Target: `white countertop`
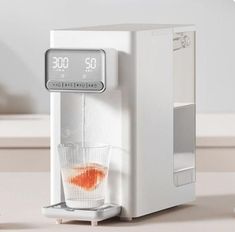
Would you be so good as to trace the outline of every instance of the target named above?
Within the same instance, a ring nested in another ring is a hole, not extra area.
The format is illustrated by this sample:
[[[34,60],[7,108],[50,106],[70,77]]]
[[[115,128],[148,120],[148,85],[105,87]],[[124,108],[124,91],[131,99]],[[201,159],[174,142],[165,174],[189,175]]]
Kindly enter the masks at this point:
[[[135,219],[131,222],[120,222],[118,218],[100,222],[99,227],[92,228],[88,222],[66,222],[66,224],[56,225],[53,219],[46,218],[41,215],[40,207],[49,203],[49,173],[0,173],[0,230],[3,231],[22,231],[33,232],[39,231],[43,232],[48,231],[52,232],[98,231],[106,232],[117,231],[126,231],[130,232],[135,231],[148,232],[152,231],[156,232],[191,232],[195,231],[214,232],[220,232],[224,231],[229,232],[235,230],[235,214],[232,212],[235,205],[235,173],[199,173],[197,176],[197,200],[190,204],[174,208],[157,213],[137,219]]]
[[[235,114],[233,113],[222,114],[208,113],[204,114],[200,113],[202,114],[197,114],[196,119],[197,119],[196,124],[197,143],[197,147],[235,147]]]
[[[49,115],[37,115],[39,114],[31,115],[23,115],[0,115],[0,147],[11,147],[9,148],[18,147],[16,148],[23,147],[49,147],[50,139],[49,140],[50,132],[50,128]]]

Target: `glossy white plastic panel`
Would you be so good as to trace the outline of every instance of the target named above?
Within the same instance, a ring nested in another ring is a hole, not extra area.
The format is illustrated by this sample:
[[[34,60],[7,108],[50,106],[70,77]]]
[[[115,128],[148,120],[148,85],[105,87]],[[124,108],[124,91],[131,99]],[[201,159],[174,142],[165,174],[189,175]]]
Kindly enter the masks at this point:
[[[185,42],[182,47],[175,48],[173,57],[174,101],[174,176],[175,174],[174,181],[176,186],[179,186],[195,182],[196,170],[196,154],[195,148],[196,144],[196,131],[195,127],[196,119],[195,90],[195,77],[196,73],[195,58],[195,31],[189,31],[188,30],[174,33],[174,41],[178,41]]]
[[[56,48],[99,48],[101,49],[112,48],[118,51],[118,74],[118,87],[112,91],[106,91],[101,94],[86,94],[86,107],[85,111],[86,119],[86,140],[89,142],[106,143],[113,147],[110,165],[109,182],[109,186],[107,194],[107,201],[123,206],[122,215],[133,215],[132,211],[134,191],[133,160],[135,156],[130,154],[134,148],[134,140],[135,136],[134,129],[134,113],[133,113],[135,84],[134,79],[134,59],[132,37],[130,32],[114,32],[72,31],[69,30],[65,31],[55,31],[51,33],[51,47]],[[51,123],[55,126],[52,129],[52,138],[54,146],[60,141],[65,142],[81,141],[82,103],[82,96],[78,94],[68,94],[52,95],[53,101],[58,106],[56,110],[52,105],[52,110],[56,111],[53,115],[52,120],[59,123]],[[55,148],[51,154],[53,162],[51,163],[53,172],[51,181],[52,189],[57,190],[52,192],[52,202],[58,203],[62,201],[61,194],[58,190],[61,189],[61,178],[59,174],[59,164],[57,158],[58,154]],[[54,118],[56,114],[60,114],[60,123],[58,118]]]
[[[173,30],[170,28],[158,30],[136,32],[136,99],[137,130],[136,155],[136,191],[135,216],[139,216],[188,202],[194,200],[194,184],[184,185],[177,189],[174,183],[174,172],[173,168],[174,164],[174,130],[173,119],[174,113],[173,68]]]

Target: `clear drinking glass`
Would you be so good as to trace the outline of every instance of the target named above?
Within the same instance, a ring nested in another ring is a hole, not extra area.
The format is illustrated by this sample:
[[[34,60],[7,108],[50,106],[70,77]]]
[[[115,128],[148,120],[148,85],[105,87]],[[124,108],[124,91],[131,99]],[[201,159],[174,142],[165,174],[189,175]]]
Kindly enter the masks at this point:
[[[63,184],[65,197],[65,201],[67,206],[73,208],[93,208],[98,207],[104,204],[105,192],[106,185],[108,173],[109,164],[110,146],[106,145],[89,144],[75,143],[70,143],[66,144],[59,144],[58,147],[60,163]]]

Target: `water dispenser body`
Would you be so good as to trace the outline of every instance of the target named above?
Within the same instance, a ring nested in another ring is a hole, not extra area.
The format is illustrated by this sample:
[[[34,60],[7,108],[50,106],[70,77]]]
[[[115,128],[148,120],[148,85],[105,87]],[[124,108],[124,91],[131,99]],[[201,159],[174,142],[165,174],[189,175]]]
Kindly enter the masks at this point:
[[[180,176],[174,169],[174,123],[178,123],[174,119],[174,81],[173,77],[174,69],[174,33],[195,32],[194,26],[154,25],[115,25],[66,30],[55,30],[51,32],[51,40],[50,49],[47,53],[46,87],[50,90],[51,112],[51,203],[55,204],[64,201],[57,147],[59,143],[76,142],[82,141],[82,114],[85,109],[85,141],[109,144],[113,147],[110,164],[110,171],[106,198],[107,202],[118,204],[123,208],[119,217],[132,218],[141,216],[195,200],[195,167],[185,174],[189,167],[183,168]],[[191,127],[191,138],[189,152],[195,154],[195,119],[193,110],[190,115],[192,119],[186,127]],[[85,107],[82,111],[83,97],[82,93],[85,93]],[[71,64],[72,70],[68,70],[67,58]],[[65,69],[60,72],[54,69]],[[180,180],[181,185],[175,184]],[[94,72],[94,67],[99,69]],[[195,101],[192,105],[195,108]]]

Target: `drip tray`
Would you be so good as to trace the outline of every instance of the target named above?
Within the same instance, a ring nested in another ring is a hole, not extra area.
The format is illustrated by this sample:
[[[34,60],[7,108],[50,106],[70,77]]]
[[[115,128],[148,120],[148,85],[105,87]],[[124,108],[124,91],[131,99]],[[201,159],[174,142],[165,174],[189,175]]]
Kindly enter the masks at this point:
[[[45,207],[42,208],[42,214],[46,216],[46,217],[55,218],[58,220],[67,219],[85,221],[91,221],[92,225],[96,225],[98,221],[101,221],[119,215],[121,211],[121,206],[113,204],[105,204],[102,206],[96,208],[88,209],[76,209],[70,208],[66,206],[65,202],[62,202],[57,204]]]

